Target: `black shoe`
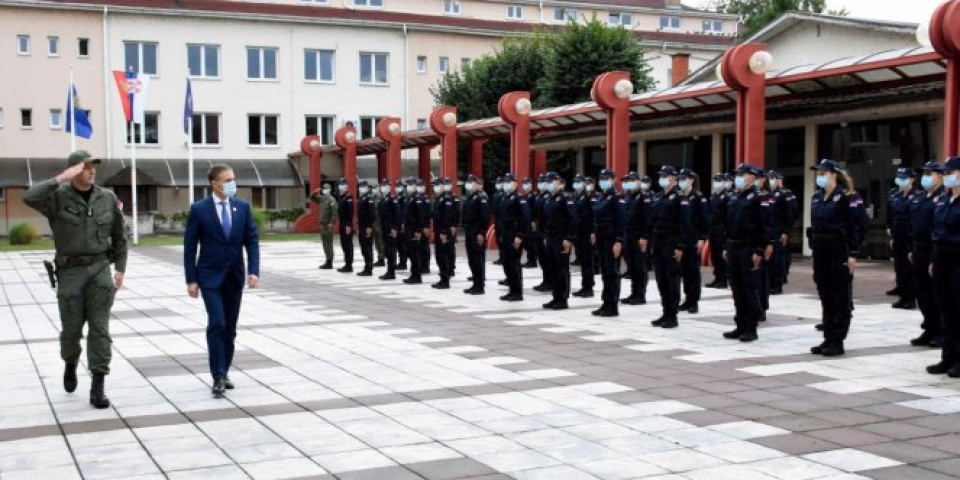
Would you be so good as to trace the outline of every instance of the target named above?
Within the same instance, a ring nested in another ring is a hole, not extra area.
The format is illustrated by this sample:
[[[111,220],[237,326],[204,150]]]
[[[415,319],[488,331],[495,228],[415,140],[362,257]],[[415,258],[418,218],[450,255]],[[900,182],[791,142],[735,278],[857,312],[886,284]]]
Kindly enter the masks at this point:
[[[508,294],[503,296],[502,297],[501,295],[500,300],[508,302],[513,302],[522,301],[524,297],[520,294]]]
[[[568,303],[565,301],[558,301],[556,302],[550,302],[554,304],[548,309],[557,310],[564,310],[569,308]]]
[[[726,281],[722,281],[718,283],[712,288],[721,289],[727,289],[728,287],[728,282]]]
[[[338,269],[337,270],[338,272],[343,273],[349,273],[353,272],[352,266],[345,266]]]
[[[920,336],[910,340],[911,345],[916,346],[928,346],[934,339],[934,335],[927,331],[923,331]]]
[[[938,363],[933,365],[931,365],[926,367],[927,373],[932,374],[945,374],[953,368],[950,365],[942,361]]]
[[[396,277],[394,273],[389,272],[385,274],[378,277],[381,280],[394,280]]]
[[[77,373],[76,375],[77,363],[75,362],[72,363],[66,362],[63,377],[63,384],[65,391],[69,393],[73,393],[76,389],[78,384]]]
[[[823,331],[825,327],[823,323],[820,323],[815,325],[815,329],[819,331]]]
[[[435,283],[431,285],[432,288],[437,289],[449,289],[450,287],[449,282],[446,280],[442,280],[439,282]]]
[[[471,276],[467,278],[466,281],[471,282],[473,281],[473,276]]]
[[[381,258],[377,260],[377,262],[372,265],[375,267],[384,267],[386,266],[385,261],[383,258]]]
[[[938,348],[942,348],[943,346],[944,341],[944,337],[942,336],[936,336],[927,344],[931,347]]]
[[[827,346],[827,342],[825,341],[819,345],[812,347],[811,347],[810,351],[812,354],[821,355],[826,347]]]
[[[696,314],[699,312],[698,303],[692,303],[686,308],[687,312],[692,314]]]
[[[956,364],[947,371],[947,376],[951,378],[960,378],[960,364]]]
[[[628,272],[623,272],[620,276],[621,279],[626,279],[630,278],[630,273]]]
[[[884,293],[888,296],[899,296],[900,293],[898,289],[896,288],[894,288]]]
[[[910,310],[916,309],[916,300],[906,300],[902,299],[892,305],[892,308]]]
[[[576,259],[569,264],[572,266],[580,266],[581,264],[581,263],[580,259]]]
[[[673,317],[667,319],[659,326],[662,328],[668,329],[677,328],[679,325],[677,318]]]
[[[549,292],[553,290],[553,286],[551,285],[550,285],[541,284],[534,287],[533,286],[533,290],[540,292]]]
[[[765,322],[767,321],[766,312],[763,312],[759,318],[758,317],[758,322]]]
[[[485,293],[483,288],[471,287],[472,288],[465,289],[464,292],[465,294],[474,295],[482,295]]]
[[[412,276],[402,281],[405,284],[421,284],[422,280],[420,276]]]
[[[400,271],[404,271],[407,270],[408,267],[406,262],[400,262],[395,269]]]
[[[501,279],[503,280],[498,281],[498,285],[504,286],[508,285],[508,283],[506,279]]]
[[[740,338],[744,331],[739,328],[737,328],[731,331],[725,332],[722,334],[724,338],[729,339],[736,339]]]
[[[104,391],[105,375],[101,373],[95,373],[93,376],[90,393],[90,404],[99,409],[105,409],[110,407],[110,402]]]
[[[651,321],[651,325],[655,327],[661,327],[667,320],[667,316],[663,316],[653,321]]]
[[[758,333],[754,330],[750,330],[743,333],[738,339],[742,342],[752,342],[758,340]]]
[[[614,307],[608,307],[610,308],[600,309],[602,310],[599,314],[598,316],[603,317],[614,317],[619,316],[618,310]]]
[[[491,263],[494,265],[502,265],[502,260],[500,259],[498,259],[494,261]]]
[[[323,264],[318,267],[320,269],[333,269],[332,262],[327,261],[329,262],[327,262]]]
[[[534,261],[529,261],[521,265],[522,268],[528,269],[537,268],[537,263]]]
[[[844,348],[842,343],[834,343],[828,344],[822,349],[820,354],[824,356],[829,357],[837,356],[845,354]]]
[[[228,376],[225,376],[223,382],[224,380],[224,385],[225,389],[230,390],[236,389],[234,383],[230,380]]]
[[[678,308],[678,311],[685,311],[689,309],[691,305],[691,303],[685,301],[681,303]]]
[[[372,267],[370,268],[366,268],[361,271],[357,273],[357,276],[365,277],[368,276],[372,276]]]
[[[555,300],[551,300],[551,301],[542,305],[542,308],[547,309],[553,309],[554,305],[555,307],[556,302]]]
[[[714,280],[704,285],[705,288],[716,288],[716,287],[719,282],[719,280],[715,279]]]
[[[592,289],[591,289],[584,288],[572,293],[572,296],[576,297],[585,298],[591,298],[595,295]]]
[[[779,295],[783,294],[783,289],[781,288],[771,288],[769,293],[771,294],[769,295]]]
[[[226,385],[224,379],[216,379],[213,385],[211,392],[214,398],[223,398],[226,389]]]

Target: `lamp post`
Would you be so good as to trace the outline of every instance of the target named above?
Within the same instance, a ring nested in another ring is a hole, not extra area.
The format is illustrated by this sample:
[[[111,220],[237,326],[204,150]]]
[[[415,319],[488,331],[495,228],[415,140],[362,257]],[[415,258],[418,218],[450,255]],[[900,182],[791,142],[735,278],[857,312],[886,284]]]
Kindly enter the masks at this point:
[[[772,68],[773,58],[764,44],[745,44],[729,49],[724,55],[718,67],[718,77],[738,93],[736,119],[736,139],[735,162],[746,162],[762,167],[765,162],[765,141],[766,73]]]

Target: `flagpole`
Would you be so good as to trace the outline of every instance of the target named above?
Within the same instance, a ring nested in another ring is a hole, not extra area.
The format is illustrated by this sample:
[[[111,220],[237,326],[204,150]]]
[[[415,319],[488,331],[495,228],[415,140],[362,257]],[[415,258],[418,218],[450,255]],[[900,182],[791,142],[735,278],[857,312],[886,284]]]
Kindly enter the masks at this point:
[[[132,237],[134,245],[138,245],[138,212],[137,189],[137,170],[136,155],[137,133],[137,125],[132,119],[130,123],[131,129],[131,176],[132,198]]]
[[[76,132],[77,128],[75,110],[76,110],[74,90],[74,74],[73,67],[71,64],[70,69],[70,84],[68,94],[69,110],[67,113],[71,128],[71,153],[76,152]]]
[[[188,148],[188,173],[189,201],[189,205],[194,204],[194,154],[193,150],[192,135],[193,124],[192,119],[192,111],[188,118],[188,130],[187,134]],[[188,86],[189,91],[189,75],[187,78]],[[191,97],[192,95],[192,89],[191,91]]]

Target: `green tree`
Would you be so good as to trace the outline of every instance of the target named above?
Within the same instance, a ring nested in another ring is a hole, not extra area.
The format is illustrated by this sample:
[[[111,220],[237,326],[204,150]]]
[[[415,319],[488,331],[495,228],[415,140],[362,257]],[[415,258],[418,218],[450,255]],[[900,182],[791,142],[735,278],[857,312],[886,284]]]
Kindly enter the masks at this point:
[[[826,8],[826,0],[716,0],[711,5],[712,9],[722,13],[736,14],[741,16],[744,28],[741,32],[742,37],[749,37],[781,15],[788,12],[824,13],[839,16],[847,16],[847,9],[833,10]]]

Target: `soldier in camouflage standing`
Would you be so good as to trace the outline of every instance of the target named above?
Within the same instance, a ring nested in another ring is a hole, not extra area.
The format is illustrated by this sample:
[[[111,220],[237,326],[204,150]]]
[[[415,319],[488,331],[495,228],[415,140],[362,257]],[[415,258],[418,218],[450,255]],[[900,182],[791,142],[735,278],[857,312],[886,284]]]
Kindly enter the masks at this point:
[[[323,184],[322,190],[315,191],[310,198],[311,201],[319,205],[319,212],[318,219],[320,230],[320,235],[325,256],[326,262],[319,267],[321,269],[332,269],[334,257],[333,238],[333,232],[332,227],[337,218],[337,203],[335,198],[331,194],[330,184]]]
[[[60,336],[61,356],[65,363],[63,381],[66,392],[74,392],[78,383],[76,371],[82,349],[80,345],[84,323],[88,323],[87,354],[88,367],[93,377],[90,392],[90,404],[99,409],[109,408],[110,402],[104,392],[104,378],[109,372],[112,342],[109,332],[109,317],[116,290],[122,287],[127,258],[127,247],[124,221],[119,202],[114,193],[94,184],[98,161],[83,151],[77,151],[69,156],[67,169],[52,179],[36,184],[25,192],[23,202],[47,217],[54,237],[56,253],[55,261],[59,283],[57,295],[62,328]],[[115,265],[116,272],[111,278],[110,263]]]

